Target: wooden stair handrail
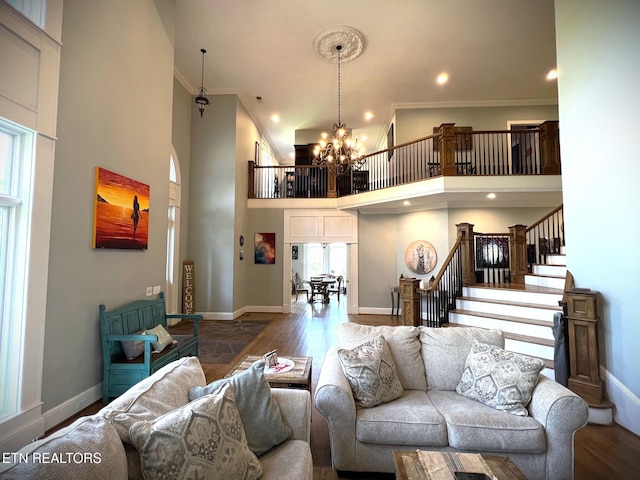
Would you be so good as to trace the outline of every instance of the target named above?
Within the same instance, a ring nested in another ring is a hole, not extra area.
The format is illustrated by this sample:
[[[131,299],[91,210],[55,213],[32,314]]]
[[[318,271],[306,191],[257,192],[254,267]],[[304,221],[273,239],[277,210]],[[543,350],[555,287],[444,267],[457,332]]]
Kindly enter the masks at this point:
[[[558,212],[563,209],[563,204],[559,204],[561,205],[555,208],[555,209],[539,220],[530,226],[527,227],[526,231],[527,233],[550,218]]]
[[[426,292],[430,292],[435,290],[435,288],[439,283],[446,270],[449,266],[457,250],[460,246],[462,241],[462,236],[458,236],[457,240],[452,248],[440,269],[437,275],[430,280],[427,288],[422,291]]]

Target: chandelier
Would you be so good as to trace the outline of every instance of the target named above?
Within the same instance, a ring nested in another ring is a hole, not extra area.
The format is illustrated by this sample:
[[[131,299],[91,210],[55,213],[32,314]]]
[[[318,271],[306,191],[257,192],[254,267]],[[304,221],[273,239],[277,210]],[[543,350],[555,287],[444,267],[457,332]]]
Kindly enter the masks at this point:
[[[326,168],[336,176],[344,175],[352,171],[360,170],[364,163],[363,155],[364,151],[362,145],[358,145],[358,138],[352,139],[346,126],[341,120],[341,62],[344,54],[348,61],[360,55],[364,47],[364,38],[360,32],[350,27],[340,26],[326,29],[316,36],[314,46],[317,54],[322,58],[329,61],[337,60],[337,122],[333,124],[331,134],[323,133],[313,152],[314,156],[313,164]]]
[[[198,94],[195,99],[195,102],[198,106],[199,111],[201,117],[203,117],[204,107],[210,104],[210,102],[206,95],[204,85],[204,55],[207,51],[205,49],[201,49],[202,55],[202,59],[201,82],[201,86]]]

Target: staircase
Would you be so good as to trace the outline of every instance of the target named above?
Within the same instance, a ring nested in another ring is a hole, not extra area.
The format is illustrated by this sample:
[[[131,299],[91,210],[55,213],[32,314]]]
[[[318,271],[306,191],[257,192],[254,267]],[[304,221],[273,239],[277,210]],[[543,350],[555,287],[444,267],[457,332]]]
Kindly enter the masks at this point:
[[[561,255],[546,255],[546,263],[541,265],[533,265],[532,274],[526,275],[524,285],[507,284],[477,285],[463,288],[462,296],[457,298],[455,309],[449,312],[450,326],[474,326],[486,328],[496,328],[504,331],[505,349],[544,359],[546,367],[541,373],[554,380],[554,339],[552,330],[554,314],[563,310],[559,304],[563,297],[566,272],[565,254],[563,249]]]

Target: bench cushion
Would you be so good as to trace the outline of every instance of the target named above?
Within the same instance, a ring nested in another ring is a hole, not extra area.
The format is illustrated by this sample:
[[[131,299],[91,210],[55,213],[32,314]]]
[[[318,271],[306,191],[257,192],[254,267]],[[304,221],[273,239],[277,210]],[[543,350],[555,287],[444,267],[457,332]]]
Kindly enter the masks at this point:
[[[366,443],[393,445],[418,445],[427,447],[441,447],[447,445],[447,431],[444,417],[438,412],[429,399],[425,391],[417,390],[405,390],[400,398],[388,403],[382,404],[372,408],[356,410],[356,440]]]

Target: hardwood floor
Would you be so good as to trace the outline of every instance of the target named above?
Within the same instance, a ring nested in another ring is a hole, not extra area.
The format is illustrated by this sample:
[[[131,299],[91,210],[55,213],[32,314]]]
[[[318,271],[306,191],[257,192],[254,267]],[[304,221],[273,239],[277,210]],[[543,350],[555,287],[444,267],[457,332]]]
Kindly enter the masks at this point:
[[[390,315],[347,315],[345,299],[338,303],[333,296],[329,305],[306,303],[302,297],[292,305],[292,313],[287,315],[267,313],[248,313],[237,319],[270,319],[270,324],[231,364],[202,364],[208,381],[223,377],[244,354],[261,354],[274,349],[282,356],[313,356],[312,387],[314,392],[325,353],[329,347],[336,344],[335,329],[337,324],[347,321],[372,325],[396,325],[400,323],[398,318]],[[588,425],[575,434],[575,480],[602,480],[636,478],[640,469],[640,438],[618,425],[608,426]],[[314,480],[338,480],[336,473],[331,467],[331,463],[327,425],[325,419],[313,408],[311,439],[314,468]],[[84,410],[81,414],[91,414],[101,408],[101,401]],[[394,478],[393,475],[367,475],[356,477],[370,479]]]

